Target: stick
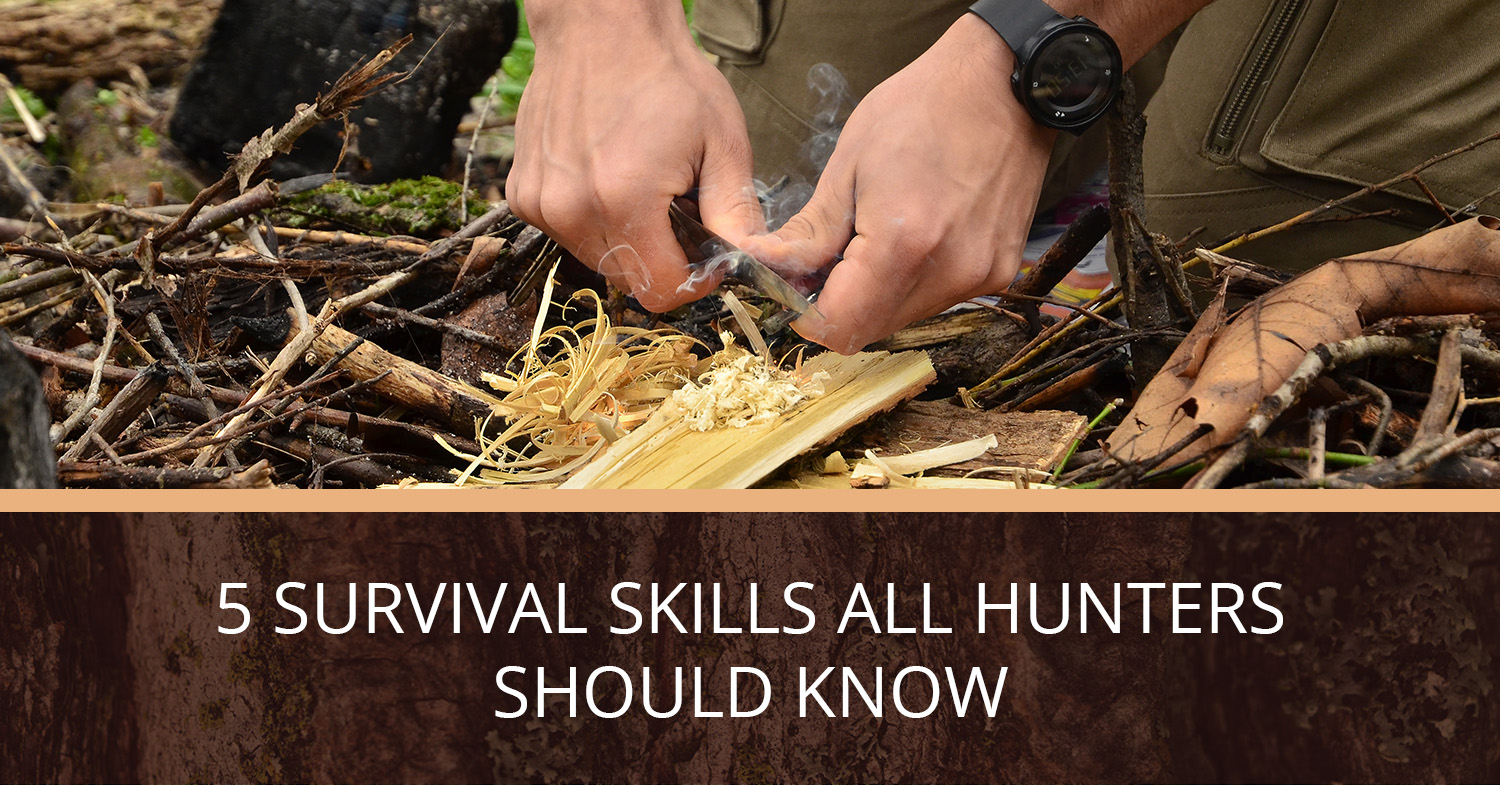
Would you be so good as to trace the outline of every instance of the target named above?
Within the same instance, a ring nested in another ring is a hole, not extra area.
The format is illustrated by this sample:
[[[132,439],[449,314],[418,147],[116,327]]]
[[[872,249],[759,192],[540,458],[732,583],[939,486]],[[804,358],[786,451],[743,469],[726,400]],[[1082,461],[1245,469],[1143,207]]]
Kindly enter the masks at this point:
[[[167,386],[168,372],[164,365],[157,363],[140,372],[134,379],[117,393],[98,419],[93,422],[82,437],[62,456],[61,461],[73,462],[88,458],[94,446],[93,440],[97,437],[106,445],[112,444],[161,394]]]
[[[1464,154],[1496,140],[1500,140],[1500,132],[1495,132],[1485,137],[1445,153],[1433,157],[1406,172],[1381,182],[1366,187],[1347,196],[1327,202],[1290,219],[1258,231],[1240,236],[1214,249],[1216,253],[1223,254],[1237,247],[1274,233],[1288,229],[1360,199],[1412,179],[1426,169],[1456,156]]]
[[[59,464],[59,480],[68,486],[91,485],[118,485],[134,488],[265,488],[271,485],[269,462],[263,460],[245,469],[205,469],[116,466],[94,462],[67,462]]]
[[[371,343],[364,343],[336,366],[354,380],[379,379],[372,388],[383,397],[424,412],[454,427],[461,433],[473,430],[476,421],[488,417],[501,400],[481,390],[393,354]],[[328,326],[318,335],[308,337],[306,350],[322,361],[334,356],[352,342],[361,340],[356,335],[336,326]],[[294,342],[307,334],[298,334]]]
[[[1287,410],[1327,369],[1358,360],[1376,356],[1405,356],[1429,354],[1434,347],[1434,341],[1386,336],[1362,336],[1337,343],[1320,345],[1309,352],[1302,363],[1278,389],[1261,402],[1241,433],[1225,452],[1212,462],[1188,487],[1199,488],[1215,488],[1247,457],[1253,441],[1264,435],[1279,416]]]
[[[1447,331],[1441,341],[1432,388],[1413,442],[1436,439],[1450,433],[1450,421],[1462,390],[1462,364],[1460,346],[1461,335],[1458,329]]]
[[[55,446],[59,446],[88,415],[100,401],[99,392],[102,380],[103,367],[108,361],[113,351],[116,334],[120,325],[114,309],[114,296],[91,273],[85,273],[85,279],[94,290],[97,298],[105,312],[107,323],[106,334],[98,355],[94,362],[89,388],[82,405],[61,424],[54,427],[51,435]]]

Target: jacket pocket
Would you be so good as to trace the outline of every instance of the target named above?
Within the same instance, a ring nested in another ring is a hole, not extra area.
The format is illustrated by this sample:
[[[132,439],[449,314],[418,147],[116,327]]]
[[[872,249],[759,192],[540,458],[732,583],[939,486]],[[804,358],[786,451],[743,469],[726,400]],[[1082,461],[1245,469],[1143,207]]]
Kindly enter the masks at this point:
[[[723,61],[737,65],[759,64],[779,22],[784,0],[697,0],[694,9],[694,26],[703,47]]]
[[[1266,163],[1304,174],[1365,185],[1392,178],[1434,157],[1500,130],[1500,48],[1492,39],[1500,24],[1500,3],[1471,0],[1432,0],[1422,3],[1339,0],[1298,81],[1258,147]],[[1449,208],[1473,206],[1500,184],[1500,145],[1489,145],[1441,163],[1421,174],[1424,181]],[[1404,196],[1427,201],[1417,186],[1409,183],[1394,190]]]

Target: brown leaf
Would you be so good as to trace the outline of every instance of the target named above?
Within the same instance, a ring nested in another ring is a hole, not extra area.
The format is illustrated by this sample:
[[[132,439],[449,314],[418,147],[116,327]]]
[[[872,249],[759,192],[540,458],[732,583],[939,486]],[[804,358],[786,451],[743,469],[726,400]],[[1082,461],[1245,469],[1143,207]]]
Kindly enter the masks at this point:
[[[1202,423],[1213,425],[1213,430],[1177,456],[1188,460],[1237,436],[1259,402],[1280,387],[1314,347],[1359,336],[1365,325],[1388,317],[1461,314],[1493,310],[1500,299],[1500,219],[1484,216],[1432,233],[1402,245],[1325,263],[1254,301],[1225,326],[1217,324],[1223,308],[1211,308],[1145,390],[1135,406],[1109,440],[1110,450],[1123,460],[1144,460],[1184,439]],[[1196,401],[1196,411],[1184,411],[1184,402]]]

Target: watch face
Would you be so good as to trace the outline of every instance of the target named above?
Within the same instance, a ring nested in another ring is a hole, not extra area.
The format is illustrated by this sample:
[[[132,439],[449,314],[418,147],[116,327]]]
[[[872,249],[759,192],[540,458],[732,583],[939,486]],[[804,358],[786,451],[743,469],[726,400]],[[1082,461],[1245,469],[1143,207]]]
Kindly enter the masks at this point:
[[[1090,26],[1064,27],[1037,46],[1020,87],[1038,119],[1056,127],[1065,128],[1089,123],[1107,108],[1120,82],[1120,58],[1113,42]]]

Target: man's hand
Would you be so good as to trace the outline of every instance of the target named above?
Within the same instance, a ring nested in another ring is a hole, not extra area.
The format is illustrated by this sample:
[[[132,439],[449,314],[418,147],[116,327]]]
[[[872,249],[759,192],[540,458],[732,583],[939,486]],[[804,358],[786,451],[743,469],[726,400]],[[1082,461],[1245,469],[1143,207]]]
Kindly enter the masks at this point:
[[[1001,39],[980,18],[967,14],[921,57],[872,91],[853,112],[809,204],[772,237],[747,240],[745,248],[792,277],[833,265],[814,312],[793,325],[803,336],[841,352],[852,353],[912,322],[972,297],[1005,289],[1017,273],[1055,133],[1035,124],[1011,93],[1007,82],[1014,58]]]
[[[667,208],[672,199],[697,186],[703,223],[733,243],[765,227],[751,182],[751,156],[743,114],[728,83],[695,48],[677,0],[639,4],[622,11],[617,5],[534,0],[526,5],[537,50],[534,69],[517,117],[515,165],[506,186],[509,204],[519,217],[539,227],[646,307],[661,312],[701,297],[718,284],[718,277],[689,281],[686,258],[671,230]]]

